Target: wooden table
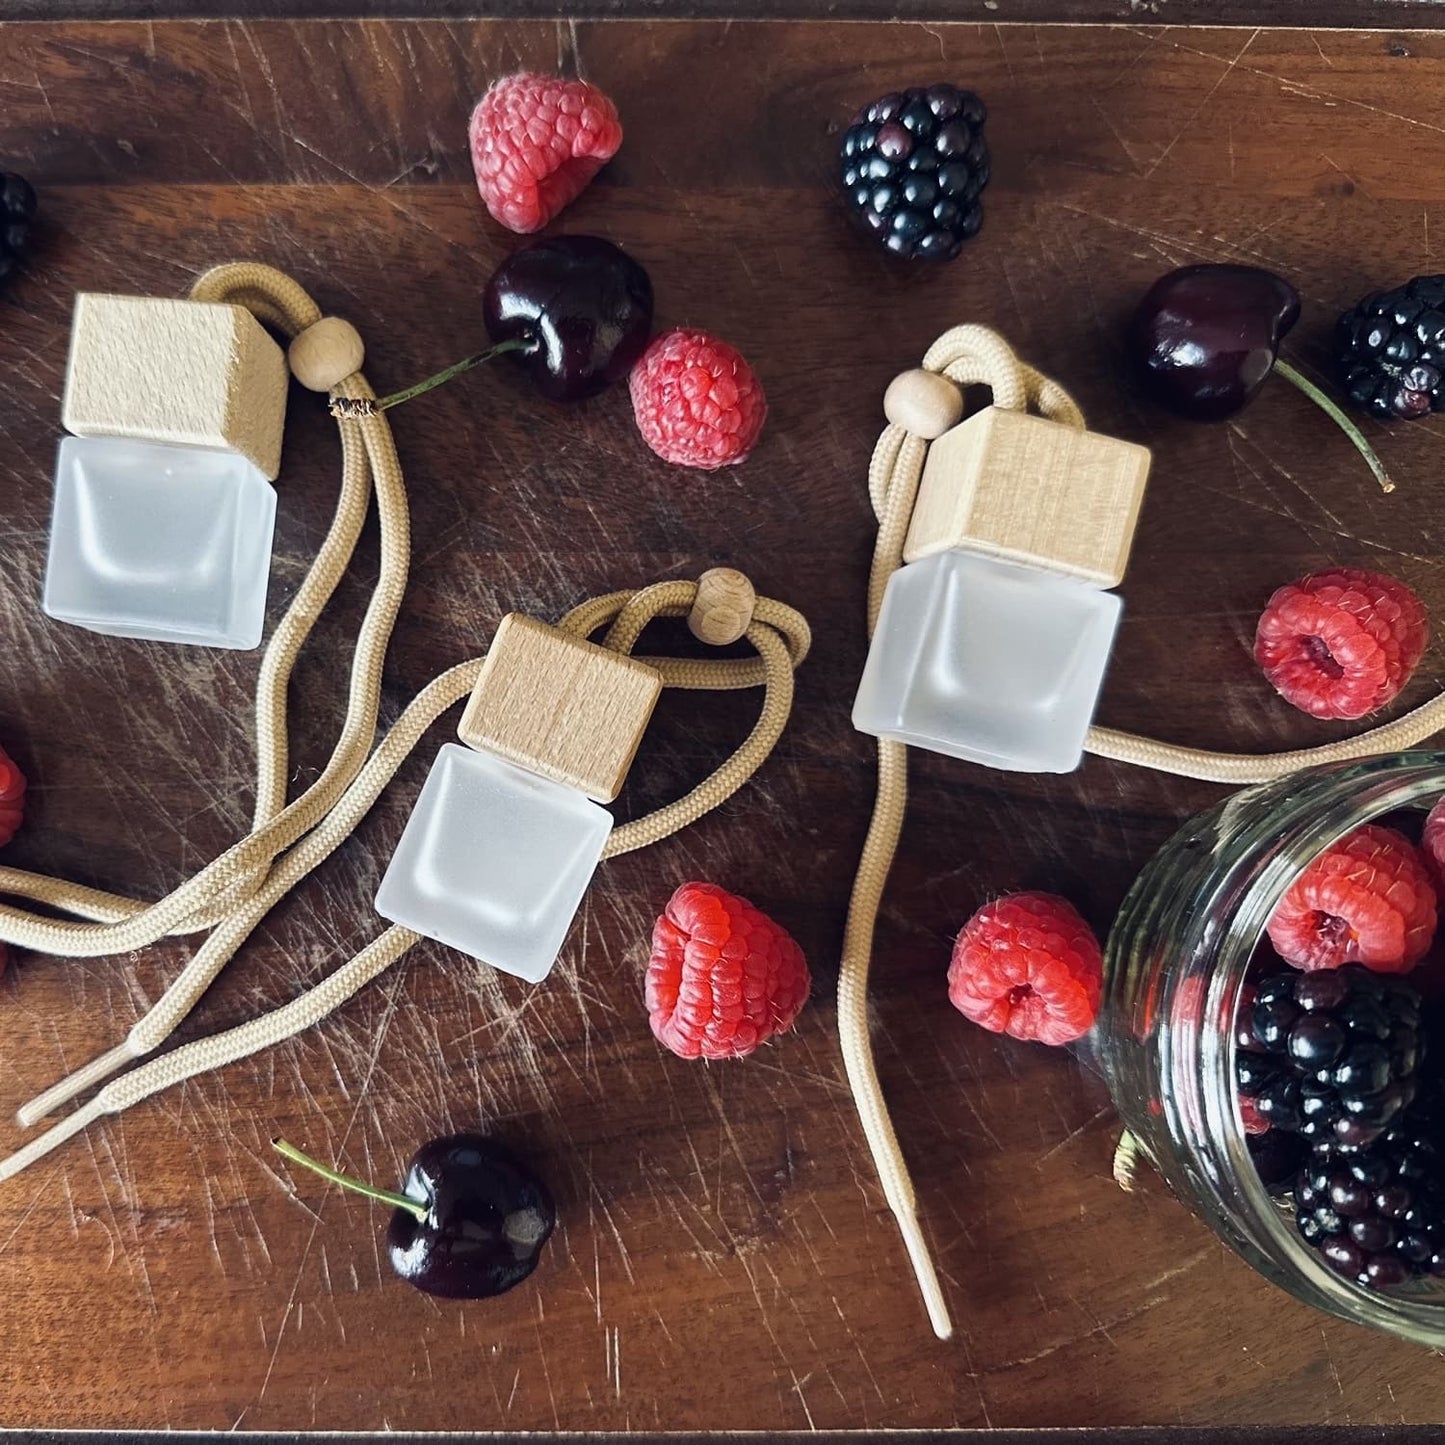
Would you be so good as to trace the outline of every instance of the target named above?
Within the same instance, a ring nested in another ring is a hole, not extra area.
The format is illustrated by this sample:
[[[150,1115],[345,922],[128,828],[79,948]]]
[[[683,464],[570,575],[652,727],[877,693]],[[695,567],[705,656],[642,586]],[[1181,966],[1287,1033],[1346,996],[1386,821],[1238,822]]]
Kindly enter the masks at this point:
[[[1315,1314],[1261,1282],[1157,1186],[1125,1197],[1108,1177],[1117,1124],[1088,1057],[996,1039],[953,1014],[942,991],[951,933],[992,892],[1043,885],[1073,896],[1101,930],[1151,850],[1219,791],[1092,760],[1071,778],[1017,778],[919,755],[908,829],[880,929],[875,999],[878,1058],[962,1330],[951,1346],[932,1340],[862,1144],[835,1045],[833,983],[845,901],[872,793],[871,750],[847,719],[865,648],[860,603],[873,529],[863,481],[884,387],[949,322],[986,321],[1075,391],[1095,426],[1154,446],[1156,461],[1102,719],[1186,743],[1272,749],[1336,736],[1273,698],[1249,658],[1253,619],[1274,585],[1327,562],[1387,569],[1445,610],[1438,422],[1372,432],[1400,488],[1383,497],[1343,440],[1281,383],[1228,426],[1176,424],[1141,403],[1121,377],[1120,320],[1156,273],[1190,260],[1256,261],[1293,278],[1306,303],[1290,356],[1322,372],[1334,315],[1364,291],[1432,268],[1445,228],[1445,35],[926,25],[161,22],[15,25],[0,30],[0,161],[35,178],[49,219],[43,254],[0,302],[0,437],[7,540],[0,575],[0,736],[33,779],[28,826],[6,859],[103,886],[163,891],[244,832],[251,799],[249,703],[257,657],[110,640],[47,622],[37,611],[71,294],[81,288],[178,295],[206,265],[246,255],[280,264],[364,331],[376,384],[400,386],[476,345],[482,282],[511,244],[480,212],[463,143],[468,106],[491,77],[522,65],[575,68],[615,96],[628,128],[625,150],[563,222],[622,240],[653,274],[662,322],[709,326],[741,346],[767,383],[772,419],[754,460],[720,476],[670,470],[639,444],[623,394],[554,411],[507,371],[470,378],[395,415],[416,524],[412,586],[387,667],[386,720],[437,671],[482,649],[503,610],[559,612],[588,594],[730,562],[809,614],[818,632],[791,729],[767,771],[727,809],[668,845],[607,865],[556,974],[533,990],[428,946],[317,1032],[137,1109],[0,1190],[0,1420],[31,1425],[553,1429],[1432,1421],[1445,1410],[1438,1360]],[[533,1285],[487,1305],[436,1303],[390,1278],[374,1208],[280,1169],[266,1143],[276,1133],[388,1183],[428,1134],[478,1124],[522,1145],[557,1189],[563,1222]],[[897,268],[851,236],[827,190],[838,131],[857,103],[894,86],[946,76],[989,99],[995,166],[984,233],[951,268]],[[792,928],[814,963],[815,996],[795,1035],[743,1065],[689,1066],[657,1049],[640,1005],[650,924],[674,885],[697,876],[743,892]],[[342,853],[272,917],[183,1031],[195,1036],[287,999],[377,932],[369,900],[442,728]],[[120,1034],[188,956],[180,942],[92,962],[18,956],[0,984],[0,1094],[6,1109]],[[280,610],[322,536],[338,471],[333,430],[313,398],[293,399],[271,596]],[[746,730],[755,698],[667,699],[622,806],[632,814],[686,789]],[[368,546],[295,679],[298,785],[326,757],[373,556]],[[1438,646],[1408,697],[1438,685]]]

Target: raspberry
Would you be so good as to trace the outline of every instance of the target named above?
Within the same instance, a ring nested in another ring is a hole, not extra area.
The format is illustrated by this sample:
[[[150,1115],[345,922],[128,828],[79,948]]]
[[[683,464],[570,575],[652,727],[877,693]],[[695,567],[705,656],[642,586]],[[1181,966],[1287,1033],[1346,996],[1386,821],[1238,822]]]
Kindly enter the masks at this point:
[[[1259,1135],[1268,1132],[1271,1126],[1269,1122],[1260,1112],[1254,1099],[1240,1094],[1238,1101],[1241,1117],[1246,1134]]]
[[[477,185],[488,211],[502,225],[523,235],[541,229],[580,194],[621,145],[623,133],[615,107],[603,93],[585,82],[522,72],[496,81],[474,108],[468,131]]]
[[[21,826],[24,815],[24,802],[27,784],[24,775],[4,750],[0,747],[0,846],[9,843]],[[4,961],[0,960],[0,970]]]
[[[1445,798],[1441,798],[1432,808],[1426,818],[1423,829],[1421,847],[1428,864],[1432,867],[1437,884],[1445,881]]]
[[[1430,632],[1424,606],[1412,590],[1394,578],[1362,570],[1344,568],[1313,574],[1275,591],[1258,623],[1253,655],[1272,685],[1293,705],[1321,719],[1360,719],[1392,701],[1407,683],[1424,650]]]
[[[1099,1008],[1102,982],[1102,955],[1098,940],[1071,904],[1061,898],[1040,892],[1023,892],[1000,898],[978,910],[958,934],[949,971],[949,999],[966,1017],[992,1031],[1050,1044],[1064,1044],[1081,1037],[1093,1024]]]
[[[647,445],[666,461],[703,470],[713,470],[742,462],[752,450],[768,413],[763,389],[745,359],[729,345],[701,331],[678,328],[656,336],[631,374],[630,387],[637,424]]]
[[[1324,851],[1300,874],[1273,913],[1266,931],[1279,956],[1305,972],[1336,968],[1353,961],[1381,973],[1407,973],[1429,950],[1436,926],[1437,895],[1420,853],[1403,834],[1377,825],[1363,825]]]
[[[711,884],[693,881],[678,887],[655,926],[644,991],[652,1031],[660,1043],[682,1058],[726,1059],[746,1056],[771,1037],[789,1031],[807,998],[811,982],[807,962],[797,942],[781,927],[747,901]]]

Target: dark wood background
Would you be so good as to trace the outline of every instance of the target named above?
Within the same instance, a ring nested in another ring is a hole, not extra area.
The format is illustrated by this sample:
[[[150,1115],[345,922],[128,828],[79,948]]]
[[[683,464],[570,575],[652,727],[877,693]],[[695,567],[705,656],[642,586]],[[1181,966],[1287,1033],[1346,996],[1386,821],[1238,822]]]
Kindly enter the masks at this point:
[[[598,19],[779,19],[884,20],[998,23],[1147,23],[1151,25],[1380,27],[1445,28],[1445,0],[427,0],[413,7],[431,18]],[[389,17],[406,8],[391,0],[0,0],[0,18],[26,19],[325,18]]]
[[[1271,749],[1337,735],[1274,699],[1248,657],[1254,618],[1274,585],[1327,562],[1388,569],[1445,612],[1439,421],[1373,432],[1400,488],[1381,496],[1346,443],[1282,383],[1225,427],[1177,424],[1144,407],[1121,374],[1120,320],[1160,270],[1203,258],[1261,262],[1293,278],[1306,300],[1291,358],[1320,373],[1334,316],[1366,289],[1433,268],[1445,231],[1445,36],[1162,27],[368,22],[61,23],[0,27],[0,163],[29,173],[45,197],[44,249],[0,303],[1,735],[34,780],[29,824],[6,857],[92,883],[149,892],[171,886],[242,832],[250,805],[250,701],[257,657],[110,640],[46,622],[37,610],[71,296],[79,288],[177,295],[212,262],[252,256],[283,266],[364,331],[377,386],[400,386],[478,343],[480,287],[511,243],[480,211],[463,142],[468,106],[492,77],[522,65],[576,69],[615,95],[628,129],[624,151],[561,224],[619,239],[651,269],[662,323],[702,324],[738,343],[765,378],[772,420],[753,460],[718,477],[670,470],[642,447],[620,392],[569,412],[542,406],[510,372],[474,376],[395,415],[416,520],[413,583],[387,666],[387,718],[439,669],[481,650],[504,609],[556,613],[590,593],[732,562],[809,614],[819,634],[789,734],[754,787],[679,840],[606,866],[555,976],[533,990],[428,946],[317,1032],[110,1122],[0,1192],[0,1420],[35,1426],[630,1429],[1357,1423],[1441,1420],[1445,1397],[1438,1357],[1319,1317],[1256,1278],[1157,1186],[1126,1198],[1108,1178],[1116,1123],[1090,1059],[987,1036],[948,1010],[942,985],[952,931],[991,892],[1040,885],[1069,893],[1103,930],[1132,876],[1178,823],[1219,791],[1091,760],[1072,778],[1013,777],[919,756],[908,828],[880,932],[875,999],[878,1058],[962,1330],[950,1346],[931,1338],[862,1146],[835,1045],[832,995],[843,908],[872,793],[871,748],[847,723],[864,649],[860,601],[873,532],[863,481],[883,388],[947,323],[990,322],[1077,393],[1095,426],[1153,445],[1157,456],[1102,719],[1189,743]],[[489,1305],[436,1303],[393,1281],[378,1247],[385,1214],[278,1168],[266,1144],[276,1132],[385,1182],[430,1133],[480,1124],[524,1148],[556,1188],[563,1221],[533,1284]],[[854,239],[828,191],[837,132],[857,103],[894,86],[940,78],[974,84],[991,103],[995,172],[983,235],[947,270],[901,269]],[[738,1066],[685,1065],[653,1045],[640,1002],[649,925],[674,885],[706,877],[748,895],[794,930],[815,965],[816,995],[795,1036]],[[184,1032],[209,1031],[284,1000],[377,932],[369,901],[441,728],[347,848],[270,919]],[[0,1105],[7,1109],[123,1031],[186,957],[180,943],[81,963],[22,955],[0,982]],[[296,395],[288,435],[271,603],[284,605],[324,530],[337,481],[336,439],[315,398]],[[667,699],[622,806],[633,812],[681,791],[744,732],[755,699]],[[375,549],[369,544],[296,675],[297,782],[325,758]],[[1438,643],[1406,701],[1438,685]]]

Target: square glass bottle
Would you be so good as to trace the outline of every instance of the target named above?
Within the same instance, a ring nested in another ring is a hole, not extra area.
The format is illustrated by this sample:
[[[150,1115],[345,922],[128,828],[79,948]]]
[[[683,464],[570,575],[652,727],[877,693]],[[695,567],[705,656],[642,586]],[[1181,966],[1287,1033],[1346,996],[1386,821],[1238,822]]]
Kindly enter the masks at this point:
[[[110,635],[241,649],[255,648],[261,642],[276,509],[275,493],[288,374],[283,352],[248,311],[235,305],[84,294],[77,297],[63,412],[69,436],[59,446],[50,548],[42,606],[52,618]]]
[[[1064,773],[1077,767],[1102,684],[1122,606],[1119,597],[1070,578],[961,550],[937,553],[898,570],[889,582],[853,711],[853,725],[860,731],[1005,770]]]
[[[503,618],[458,729],[463,744],[445,744],[431,770],[375,898],[381,916],[533,983],[546,978],[559,953],[611,833],[612,816],[599,804],[617,797],[661,689],[661,675],[649,666],[516,614]]]
[[[104,634],[239,649],[256,648],[262,638],[276,508],[276,491],[254,465],[238,454],[113,438],[66,438],[60,443],[49,549],[42,605],[48,616]]]
[[[1079,765],[1121,614],[1120,598],[1107,590],[1123,577],[1151,461],[1146,448],[1023,412],[989,407],[932,437],[905,541],[902,567],[889,579],[852,717],[858,730],[1009,771],[1068,772]],[[904,390],[937,401],[941,377],[918,372],[899,378]]]

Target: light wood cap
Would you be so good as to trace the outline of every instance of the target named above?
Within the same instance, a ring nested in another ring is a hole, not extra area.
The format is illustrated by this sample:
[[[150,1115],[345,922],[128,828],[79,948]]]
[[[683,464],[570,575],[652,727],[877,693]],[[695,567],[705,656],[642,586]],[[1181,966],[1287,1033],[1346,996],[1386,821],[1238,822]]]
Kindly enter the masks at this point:
[[[713,568],[702,574],[699,580],[697,595],[687,620],[690,631],[700,640],[710,645],[721,646],[735,642],[743,636],[751,622],[756,601],[755,587],[744,574],[732,568]]]
[[[302,386],[317,392],[328,392],[361,369],[364,359],[364,344],[354,325],[339,317],[327,315],[295,335],[288,348],[288,361],[291,373]]]
[[[62,413],[64,427],[78,437],[112,436],[233,452],[248,458],[269,480],[279,472],[288,380],[284,353],[250,312],[238,305],[187,300],[83,293],[77,295]]]
[[[504,616],[486,657],[458,729],[459,739],[468,746],[497,754],[508,761],[577,790],[602,803],[610,802],[619,794],[663,685],[657,669],[519,614]]]
[[[1020,412],[987,407],[930,445],[903,552],[905,563],[961,547],[1069,574],[1102,589],[1116,586],[1123,577],[1147,481],[1151,453],[1142,446]]]
[[[888,421],[926,440],[933,441],[957,425],[963,415],[964,401],[961,389],[947,377],[922,369],[912,369],[896,376],[885,391],[884,411]]]

